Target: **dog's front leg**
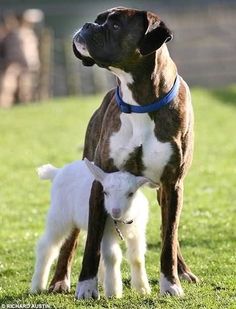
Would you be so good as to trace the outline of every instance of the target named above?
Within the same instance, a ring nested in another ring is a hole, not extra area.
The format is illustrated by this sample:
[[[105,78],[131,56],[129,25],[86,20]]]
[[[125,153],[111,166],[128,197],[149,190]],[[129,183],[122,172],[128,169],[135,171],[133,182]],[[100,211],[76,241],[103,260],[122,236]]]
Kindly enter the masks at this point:
[[[190,283],[198,283],[199,281],[198,277],[192,273],[192,272],[186,263],[183,256],[182,255],[180,245],[178,241],[177,248],[177,254],[178,268],[178,272],[179,278],[187,281]],[[164,200],[162,203],[162,201],[164,194],[164,193],[161,187],[157,192],[157,197],[159,205],[164,205]],[[162,238],[163,229],[162,225],[161,228],[161,236]]]
[[[166,183],[162,185],[161,192],[161,197],[162,225],[162,241],[161,264],[160,287],[161,294],[169,294],[179,296],[183,295],[183,291],[179,280],[178,273],[178,261],[177,257],[178,243],[178,228],[181,210],[182,206],[183,190],[183,185],[182,181],[177,183]]]
[[[103,190],[102,186],[99,182],[95,181],[94,182],[91,190],[90,203],[89,218],[88,231],[85,249],[83,260],[81,274],[80,272],[79,280],[77,285],[75,297],[79,299],[88,298],[92,298],[96,299],[99,298],[98,289],[97,279],[97,275],[100,258],[100,244],[103,236],[104,226],[105,228],[106,214],[104,208],[104,203],[102,190]]]

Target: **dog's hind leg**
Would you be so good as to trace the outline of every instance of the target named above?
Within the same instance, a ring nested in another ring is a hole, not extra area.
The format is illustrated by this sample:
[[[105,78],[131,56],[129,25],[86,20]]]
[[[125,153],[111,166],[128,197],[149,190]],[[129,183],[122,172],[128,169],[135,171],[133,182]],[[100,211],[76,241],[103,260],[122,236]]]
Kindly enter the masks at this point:
[[[178,265],[178,274],[180,278],[181,279],[185,280],[191,283],[198,283],[199,281],[198,277],[193,274],[188,266],[185,262],[183,257],[181,253],[179,242],[178,243],[177,251]]]
[[[76,228],[74,228],[70,235],[65,241],[60,251],[58,260],[53,278],[49,286],[49,291],[51,292],[55,292],[59,293],[68,292],[70,289],[70,278],[71,268],[75,252],[77,245],[77,241],[80,230]]]

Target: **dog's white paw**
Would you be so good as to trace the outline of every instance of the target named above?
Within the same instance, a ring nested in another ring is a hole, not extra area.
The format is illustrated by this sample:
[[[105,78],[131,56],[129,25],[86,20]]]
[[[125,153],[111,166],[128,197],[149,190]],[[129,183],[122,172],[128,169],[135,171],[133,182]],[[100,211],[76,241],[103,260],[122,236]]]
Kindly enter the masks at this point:
[[[94,278],[82,281],[79,281],[77,285],[75,296],[78,299],[89,299],[87,298],[99,299],[98,286],[97,277],[94,277]]]
[[[165,275],[161,273],[160,278],[160,293],[161,295],[168,294],[175,296],[183,296],[184,294],[183,290],[180,284],[174,283],[172,283],[164,276]]]

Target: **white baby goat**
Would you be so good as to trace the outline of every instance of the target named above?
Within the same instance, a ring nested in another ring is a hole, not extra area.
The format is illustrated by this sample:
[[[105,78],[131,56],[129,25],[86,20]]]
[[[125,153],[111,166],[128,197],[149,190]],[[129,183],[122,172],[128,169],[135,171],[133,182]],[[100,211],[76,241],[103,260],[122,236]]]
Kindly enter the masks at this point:
[[[83,161],[76,161],[59,169],[49,164],[41,166],[38,170],[38,174],[41,179],[49,179],[53,180],[51,192],[51,206],[48,213],[45,232],[39,241],[37,247],[37,255],[34,273],[31,284],[31,292],[36,293],[46,289],[50,268],[60,249],[65,239],[74,227],[87,231],[89,208],[89,200],[92,184],[95,179],[103,185],[105,199],[104,200],[105,208],[108,214],[101,246],[103,267],[104,267],[104,282],[105,295],[108,297],[113,296],[118,297],[122,297],[122,281],[121,277],[120,266],[122,259],[122,253],[119,244],[119,233],[123,235],[126,241],[128,254],[131,270],[131,285],[139,292],[143,294],[150,293],[150,288],[147,277],[145,266],[145,258],[146,244],[145,233],[148,216],[148,201],[138,188],[149,181],[144,177],[137,177],[129,173],[125,172],[106,173],[86,159]],[[70,278],[68,278],[67,286],[70,290]],[[133,220],[133,224],[126,224],[124,223]],[[114,219],[117,223],[117,227],[115,226]]]

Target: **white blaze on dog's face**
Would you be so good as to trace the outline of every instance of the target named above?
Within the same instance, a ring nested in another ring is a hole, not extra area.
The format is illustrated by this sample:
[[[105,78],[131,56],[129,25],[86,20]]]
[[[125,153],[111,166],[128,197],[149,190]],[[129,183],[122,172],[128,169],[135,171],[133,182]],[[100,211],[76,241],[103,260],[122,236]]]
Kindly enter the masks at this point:
[[[106,211],[110,214],[113,219],[118,220],[126,220],[127,218],[130,206],[136,192],[142,185],[149,182],[148,178],[140,176],[135,176],[127,172],[122,172],[106,173],[97,166],[96,166],[86,159],[85,158],[85,162],[90,171],[93,175],[95,179],[101,183],[103,187],[104,199],[104,204]]]
[[[82,28],[81,28],[74,34],[73,39],[73,41],[77,50],[82,56],[91,58],[91,56],[88,51],[86,45],[86,44],[82,38],[79,39],[81,40],[76,40],[76,37],[78,37],[78,34],[81,32]]]

